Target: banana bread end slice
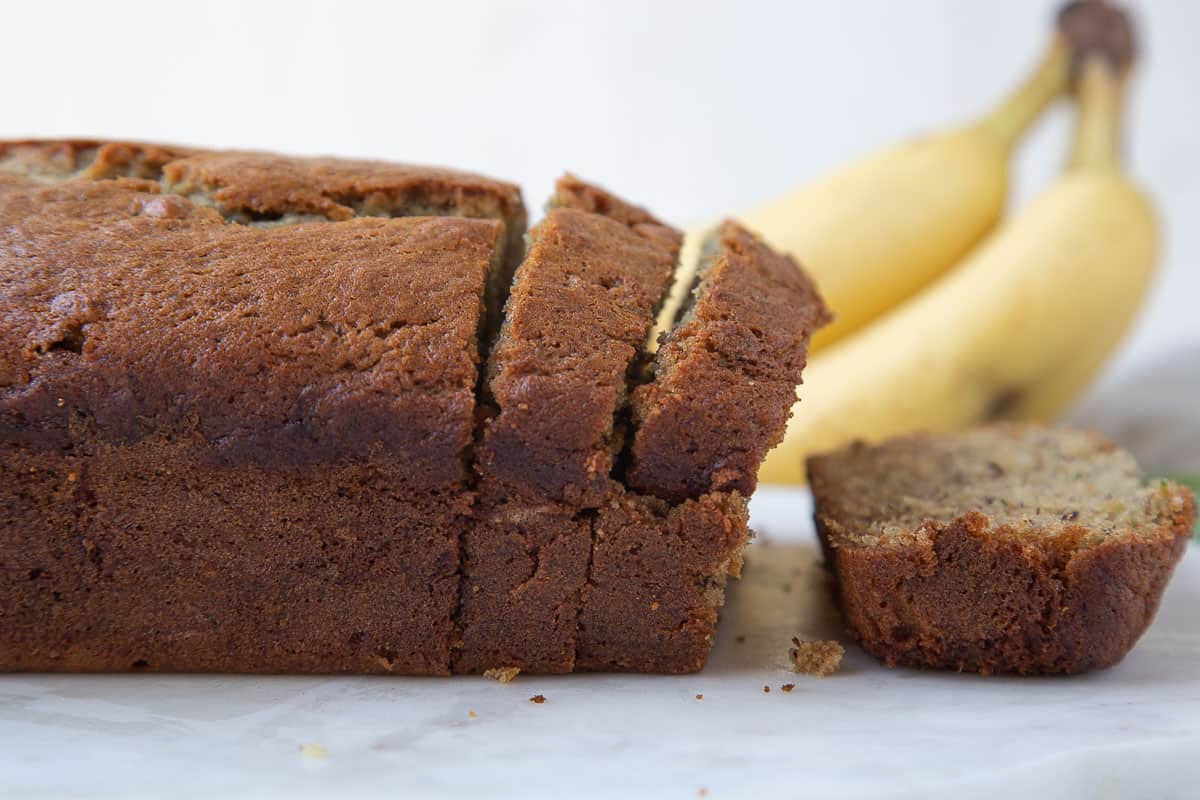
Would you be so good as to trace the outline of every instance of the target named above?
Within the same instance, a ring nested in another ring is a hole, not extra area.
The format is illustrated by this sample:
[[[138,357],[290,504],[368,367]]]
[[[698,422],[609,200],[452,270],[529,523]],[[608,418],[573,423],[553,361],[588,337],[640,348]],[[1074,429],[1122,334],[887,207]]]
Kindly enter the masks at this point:
[[[949,435],[913,434],[870,447],[862,443],[808,460],[817,528],[847,626],[866,650],[888,664],[1021,674],[1078,673],[1115,664],[1124,657],[1151,622],[1195,520],[1195,500],[1190,490],[1168,481],[1144,481],[1132,457],[1095,433],[1035,426],[995,425]]]
[[[635,433],[625,482],[634,489],[674,502],[716,491],[735,491],[748,498],[755,488],[757,471],[766,453],[782,439],[806,362],[809,339],[832,318],[811,280],[794,260],[776,252],[736,222],[726,221],[706,240],[695,285],[673,328],[665,335],[651,366],[650,380],[635,389],[631,406]]]

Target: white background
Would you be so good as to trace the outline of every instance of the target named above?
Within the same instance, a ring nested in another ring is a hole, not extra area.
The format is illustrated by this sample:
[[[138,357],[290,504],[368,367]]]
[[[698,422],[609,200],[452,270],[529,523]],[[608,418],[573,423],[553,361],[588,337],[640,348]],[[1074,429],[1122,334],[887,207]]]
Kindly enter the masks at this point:
[[[1055,4],[1046,0],[876,0],[717,4],[692,2],[398,3],[105,2],[88,4],[39,1],[0,4],[0,136],[101,136],[448,164],[519,181],[533,210],[564,168],[604,183],[682,224],[751,206],[879,146],[969,117],[992,103],[1025,74],[1045,45]],[[906,790],[913,796],[1183,796],[1196,785],[1198,726],[1195,554],[1182,565],[1156,626],[1121,667],[1072,681],[976,680],[969,676],[885,670],[852,648],[842,677],[820,682],[794,676],[778,665],[788,635],[837,635],[816,570],[806,512],[793,497],[766,492],[756,498],[755,525],[780,542],[765,565],[734,587],[711,668],[699,676],[523,678],[506,688],[482,680],[177,678],[6,678],[0,694],[0,796],[261,796],[286,786],[286,796],[470,793],[623,796],[635,780],[665,797],[790,795],[877,797]],[[1200,0],[1138,3],[1146,54],[1131,98],[1129,165],[1158,201],[1165,227],[1165,259],[1146,314],[1105,380],[1109,385],[1147,359],[1200,336],[1200,175],[1194,150],[1200,146]],[[1040,125],[1021,153],[1014,203],[1050,180],[1061,163],[1069,132],[1068,109],[1059,107]],[[329,758],[309,764],[297,750],[306,741],[329,747]],[[799,684],[794,694],[760,691],[788,680]],[[782,593],[791,569],[798,593]],[[544,707],[526,701],[535,692],[548,695]]]
[[[747,208],[859,155],[907,136],[967,118],[999,98],[1031,66],[1047,40],[1055,3],[1048,0],[857,0],[853,2],[506,2],[351,3],[145,2],[64,3],[40,1],[3,6],[0,74],[5,75],[0,136],[89,135],[437,163],[473,169],[520,182],[531,208],[539,207],[556,175],[567,168],[608,185],[681,224]],[[1135,85],[1129,125],[1129,167],[1157,199],[1166,228],[1163,268],[1146,312],[1107,380],[1174,344],[1200,341],[1200,317],[1192,305],[1200,293],[1200,174],[1194,152],[1200,145],[1200,1],[1137,2],[1145,54]],[[1069,112],[1064,105],[1045,119],[1020,154],[1015,203],[1052,179],[1069,136]]]

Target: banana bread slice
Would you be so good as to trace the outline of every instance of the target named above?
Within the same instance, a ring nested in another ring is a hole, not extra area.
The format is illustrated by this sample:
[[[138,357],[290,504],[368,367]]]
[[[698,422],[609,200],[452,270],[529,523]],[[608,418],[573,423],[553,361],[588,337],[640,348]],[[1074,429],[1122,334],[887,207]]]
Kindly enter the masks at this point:
[[[673,328],[665,335],[651,365],[650,379],[634,391],[632,405],[634,435],[626,481],[630,487],[675,502],[715,491],[735,491],[748,498],[755,488],[757,470],[767,452],[782,439],[805,364],[810,337],[832,318],[810,279],[793,259],[774,251],[737,223],[726,220],[705,243],[695,285]]]
[[[458,617],[459,641],[454,670],[468,673],[509,666],[537,672],[568,672],[574,667],[579,606],[592,548],[592,515],[616,488],[610,473],[624,440],[619,421],[627,402],[627,376],[639,358],[674,271],[681,240],[679,233],[655,222],[607,216],[576,205],[560,191],[543,221],[531,231],[529,252],[515,275],[502,326],[488,361],[486,389],[495,413],[484,424],[476,451],[479,479],[476,519],[465,540],[464,585]],[[590,186],[586,196],[612,196]],[[622,201],[609,207],[633,208]]]
[[[502,269],[506,238],[503,222],[452,217],[367,218],[267,227],[232,223],[219,210],[164,191],[160,180],[91,180],[72,165],[65,176],[15,175],[14,157],[0,182],[0,622],[0,670],[84,671],[139,669],[240,672],[387,672],[447,674],[459,582],[460,540],[472,508],[470,457],[475,425],[480,343],[489,273]],[[132,149],[129,170],[143,175],[159,155]],[[91,166],[120,155],[102,145],[88,158]],[[72,150],[64,145],[42,147],[62,166]]]
[[[808,459],[817,527],[848,628],[867,651],[891,665],[938,667],[981,672],[1077,673],[1118,663],[1150,624],[1195,519],[1195,499],[1188,489],[1166,481],[1144,481],[1133,458],[1096,434],[1064,429],[997,424],[949,435],[915,434],[872,446],[860,444]]]

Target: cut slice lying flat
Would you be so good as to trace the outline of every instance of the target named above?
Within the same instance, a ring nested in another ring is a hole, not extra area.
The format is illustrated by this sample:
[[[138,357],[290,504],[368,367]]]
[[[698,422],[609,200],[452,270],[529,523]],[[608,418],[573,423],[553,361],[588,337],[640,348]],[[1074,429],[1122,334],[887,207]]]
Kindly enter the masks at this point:
[[[1132,457],[1097,435],[1064,429],[989,425],[956,435],[909,435],[874,446],[860,445],[809,459],[808,468],[816,505],[816,521],[848,627],[866,650],[889,663],[984,672],[1076,673],[1118,662],[1149,625],[1195,519],[1195,502],[1190,490],[1167,481],[1144,482]]]

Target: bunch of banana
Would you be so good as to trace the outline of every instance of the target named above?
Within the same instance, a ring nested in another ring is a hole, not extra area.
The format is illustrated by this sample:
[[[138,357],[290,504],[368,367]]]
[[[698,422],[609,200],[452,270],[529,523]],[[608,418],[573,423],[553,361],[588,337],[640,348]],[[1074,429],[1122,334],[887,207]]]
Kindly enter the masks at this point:
[[[864,198],[856,221],[844,210],[840,230],[807,199],[795,206],[798,221],[815,213],[823,228],[802,233],[787,223],[782,204],[770,213],[748,216],[768,240],[794,251],[816,276],[835,312],[858,323],[840,331],[841,340],[815,354],[805,372],[804,401],[793,417],[784,442],[771,453],[759,476],[765,482],[802,482],[804,456],[860,438],[876,439],[912,429],[950,430],[990,416],[1040,418],[1059,411],[1087,385],[1125,333],[1141,305],[1157,256],[1156,222],[1149,202],[1121,171],[1118,150],[1122,90],[1132,49],[1127,18],[1102,2],[1073,3],[1061,17],[1060,35],[1043,67],[1014,103],[969,129],[941,140],[946,155],[926,157],[940,166],[904,190],[897,188],[901,171],[885,164],[906,159],[904,148],[869,162],[875,174],[890,174],[875,198]],[[1004,194],[1006,153],[1030,115],[1006,112],[1009,107],[1039,108],[1066,83],[1072,71],[1079,114],[1071,160],[1063,176],[940,277],[936,274],[987,230]],[[830,181],[832,201],[840,210],[852,185],[866,196],[865,164]],[[881,304],[911,295],[876,318]],[[865,312],[858,291],[871,299]],[[890,238],[890,248],[870,237]],[[845,274],[834,278],[834,262]]]
[[[816,281],[827,304],[836,311],[836,320],[817,333],[811,346],[814,352],[856,331],[927,285],[967,254],[999,222],[1008,190],[1010,157],[1016,143],[1047,106],[1067,89],[1070,55],[1060,37],[1056,37],[1031,75],[1002,103],[970,123],[945,132],[923,136],[859,161],[799,190],[739,216],[746,225],[764,235],[773,246],[798,258]],[[694,265],[702,232],[688,236],[681,263]],[[668,322],[682,297],[672,297],[665,318]],[[680,281],[676,290],[686,295],[688,281]]]

